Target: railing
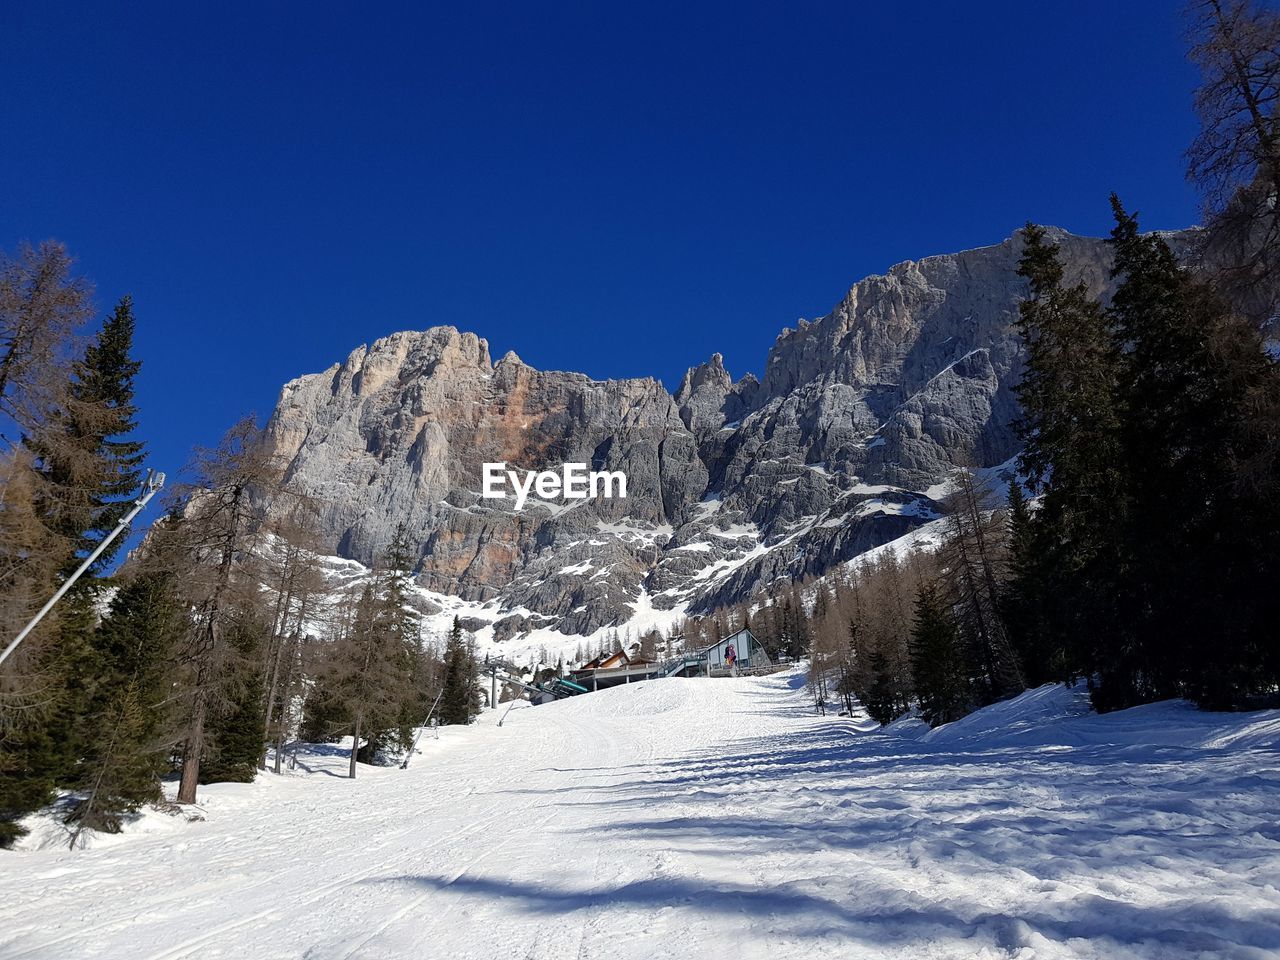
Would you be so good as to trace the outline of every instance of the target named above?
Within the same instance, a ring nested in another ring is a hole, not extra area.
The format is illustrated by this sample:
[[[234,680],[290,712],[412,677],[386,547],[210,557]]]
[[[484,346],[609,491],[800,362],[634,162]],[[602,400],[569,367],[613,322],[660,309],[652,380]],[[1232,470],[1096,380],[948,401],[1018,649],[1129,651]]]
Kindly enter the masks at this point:
[[[704,653],[686,655],[670,659],[659,665],[658,676],[665,678],[673,675],[690,666],[695,666],[707,663],[707,657]]]

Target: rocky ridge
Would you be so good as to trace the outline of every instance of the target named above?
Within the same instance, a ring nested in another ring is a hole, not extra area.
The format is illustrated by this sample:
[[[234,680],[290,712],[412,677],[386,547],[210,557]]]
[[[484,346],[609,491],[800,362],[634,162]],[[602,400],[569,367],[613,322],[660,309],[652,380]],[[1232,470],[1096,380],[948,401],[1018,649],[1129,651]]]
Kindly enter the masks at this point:
[[[449,327],[397,333],[355,350],[341,364],[286,384],[266,430],[293,484],[320,503],[322,532],[333,555],[369,564],[402,522],[419,555],[418,583],[444,607],[466,605],[474,629],[496,642],[533,631],[582,636],[629,624],[639,628],[736,599],[777,578],[819,573],[937,517],[939,485],[958,464],[992,468],[1017,453],[1011,423],[1022,349],[1013,325],[1024,286],[1016,274],[1018,238],[992,246],[902,263],[856,284],[829,315],[781,332],[760,376],[732,380],[719,354],[689,371],[673,396],[655,379],[595,381],[581,374],[535,370],[510,353],[493,363],[485,340]],[[481,464],[500,461],[525,469],[557,469],[565,461],[626,472],[628,499],[545,502],[534,497],[517,513],[512,501],[481,499]],[[1054,231],[1070,273],[1103,294],[1109,279],[1106,243]]]

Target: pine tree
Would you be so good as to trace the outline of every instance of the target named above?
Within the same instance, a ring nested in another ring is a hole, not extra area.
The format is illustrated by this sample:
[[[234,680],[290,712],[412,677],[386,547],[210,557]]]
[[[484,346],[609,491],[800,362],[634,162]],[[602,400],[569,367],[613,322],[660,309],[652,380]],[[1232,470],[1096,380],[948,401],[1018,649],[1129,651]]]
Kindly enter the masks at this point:
[[[1121,604],[1119,629],[1130,642],[1101,666],[1102,684],[1094,700],[1105,709],[1178,694],[1189,688],[1205,704],[1230,707],[1252,692],[1266,688],[1264,656],[1269,588],[1257,574],[1259,550],[1274,557],[1280,532],[1264,518],[1275,515],[1271,496],[1244,491],[1235,481],[1234,464],[1247,459],[1256,435],[1250,422],[1250,399],[1276,375],[1254,328],[1232,315],[1211,289],[1184,271],[1161,236],[1140,234],[1136,220],[1113,195],[1116,290],[1109,313],[1123,357],[1120,371],[1122,448],[1130,501],[1137,506],[1125,514],[1120,529],[1130,555],[1118,581]]]
[[[862,699],[864,706],[871,717],[882,725],[892,722],[900,713],[895,679],[889,659],[881,650],[875,650],[870,654],[869,663],[870,683]]]
[[[1017,655],[1028,686],[1070,679],[1066,651],[1049,643],[1050,632],[1045,624],[1043,613],[1048,601],[1045,588],[1048,573],[1042,568],[1043,556],[1032,514],[1020,483],[1013,479],[1009,485],[1007,498],[1009,575],[1001,590],[1001,610],[1012,647]]]
[[[931,726],[954,721],[965,715],[973,706],[968,680],[968,671],[958,624],[941,591],[934,585],[926,585],[917,594],[915,616],[910,647],[915,690],[918,698],[921,717]]]
[[[334,686],[331,674],[322,669],[318,676],[314,677],[305,697],[299,734],[301,741],[309,743],[328,743],[336,740],[351,727],[351,715]]]
[[[28,438],[28,445],[36,452],[47,479],[45,509],[49,526],[74,546],[60,573],[66,577],[112,530],[130,506],[140,482],[143,443],[128,439],[135,427],[134,379],[142,364],[131,357],[134,322],[127,296],[107,319],[81,358],[73,362],[64,407],[52,413],[50,430]],[[108,547],[62,602],[58,646],[63,669],[63,709],[51,718],[48,732],[64,751],[63,766],[70,780],[79,780],[83,767],[78,761],[83,754],[98,755],[121,751],[123,743],[109,724],[84,721],[98,710],[119,714],[121,724],[146,723],[146,704],[112,706],[94,702],[110,668],[95,645],[99,585],[94,576],[104,569],[122,545],[122,537]],[[125,693],[131,682],[123,677],[118,692]]]
[[[253,782],[263,749],[263,733],[265,722],[265,705],[262,695],[261,649],[269,628],[254,611],[242,611],[231,623],[226,640],[234,651],[235,676],[224,679],[223,699],[211,712],[205,732],[204,749],[199,775],[201,784],[220,782]]]
[[[110,322],[84,358],[73,361],[72,337],[91,312],[91,289],[70,274],[71,259],[59,244],[44,244],[38,249],[24,248],[19,259],[0,261],[0,411],[21,433],[22,446],[6,457],[2,476],[4,500],[0,562],[5,582],[0,618],[9,634],[16,633],[77,564],[81,555],[96,541],[106,499],[119,491],[113,471],[122,469],[112,438],[132,429],[132,375],[126,335],[109,359],[98,349],[116,330]],[[19,835],[12,821],[52,799],[54,786],[76,778],[76,764],[93,732],[83,721],[100,678],[93,645],[95,581],[85,578],[34,631],[0,671],[0,846]],[[114,408],[117,395],[125,397],[124,411]],[[119,389],[109,397],[104,386],[112,382]]]
[[[74,544],[74,555],[65,560],[65,576],[106,536],[128,509],[140,482],[143,443],[126,438],[135,429],[134,378],[142,364],[130,357],[134,325],[130,298],[124,298],[108,318],[82,358],[72,363],[64,401],[50,412],[48,425],[23,439],[36,456],[47,481],[41,505],[49,527]],[[96,560],[94,570],[104,570],[123,542],[118,539]]]
[[[981,703],[988,703],[1020,693],[1025,686],[1020,664],[1009,640],[1001,610],[1005,530],[1004,520],[988,508],[989,493],[969,470],[961,469],[953,479],[953,491],[947,498],[947,536],[940,552],[944,568],[942,580],[947,589],[947,598],[958,618],[959,626],[981,678]]]
[[[1020,472],[1041,503],[1032,523],[1037,532],[1039,567],[1050,575],[1042,591],[1046,645],[1063,652],[1070,671],[1089,673],[1129,642],[1116,632],[1115,585],[1123,563],[1123,546],[1114,533],[1130,506],[1125,496],[1117,394],[1119,351],[1101,307],[1089,295],[1083,283],[1067,285],[1057,248],[1048,242],[1044,229],[1029,224],[1023,232],[1024,247],[1018,273],[1029,281],[1029,296],[1021,305],[1018,325],[1027,349],[1026,369],[1016,390],[1022,409],[1015,427],[1025,447],[1019,457]]]
[[[91,525],[80,532],[81,550],[89,552],[113,529],[128,510],[141,482],[144,443],[129,439],[136,427],[137,408],[134,402],[134,380],[142,365],[131,356],[135,323],[132,311],[132,299],[126,296],[119,302],[94,341],[86,349],[84,358],[73,366],[72,396],[78,403],[94,410],[92,426],[83,424],[78,428],[92,434],[100,469],[98,483],[90,495]],[[105,569],[124,543],[120,537],[103,552],[95,563],[95,570]]]
[[[439,710],[442,725],[467,724],[472,720],[472,703],[473,693],[470,685],[472,669],[468,662],[469,657],[468,650],[459,619],[455,616],[449,635],[445,652],[445,675],[443,692]]]
[[[382,558],[382,565],[386,572],[380,614],[380,629],[384,632],[388,656],[397,664],[401,679],[397,686],[401,693],[401,700],[393,729],[383,732],[378,739],[389,745],[393,742],[401,749],[408,749],[413,739],[413,728],[425,722],[434,695],[430,688],[427,662],[421,639],[420,618],[409,602],[416,556],[405,526],[402,522],[397,528]]]
[[[70,786],[83,795],[66,819],[73,828],[73,847],[84,828],[117,833],[125,815],[160,797],[160,778],[167,769],[172,740],[167,735],[173,652],[184,629],[184,615],[169,574],[142,575],[120,587],[95,637],[103,674],[86,718],[97,728]]]

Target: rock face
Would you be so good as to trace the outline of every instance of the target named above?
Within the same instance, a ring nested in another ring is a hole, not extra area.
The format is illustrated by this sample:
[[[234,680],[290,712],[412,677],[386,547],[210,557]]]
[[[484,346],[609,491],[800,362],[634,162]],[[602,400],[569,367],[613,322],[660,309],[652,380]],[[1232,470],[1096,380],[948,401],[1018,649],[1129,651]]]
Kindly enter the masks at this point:
[[[285,385],[267,431],[295,486],[319,500],[323,532],[334,554],[370,564],[402,524],[420,554],[419,582],[430,590],[474,602],[497,639],[548,626],[573,635],[643,620],[646,612],[706,609],[744,596],[775,578],[818,573],[935,517],[937,505],[924,492],[960,464],[992,467],[1017,452],[1011,425],[1021,352],[1014,322],[1024,285],[1015,274],[1019,243],[1013,238],[995,246],[905,263],[858,283],[828,316],[783,331],[769,354],[762,378],[731,379],[719,354],[689,372],[673,397],[654,379],[595,382],[580,374],[534,370],[510,352],[494,365],[484,339],[446,327],[395,334],[353,352],[343,363]],[[628,498],[549,502],[533,497],[517,512],[513,501],[481,498],[481,464],[502,461],[514,468],[544,470],[575,462],[627,474]],[[1104,242],[1056,232],[1068,269],[1097,293],[1106,293],[1108,254]]]

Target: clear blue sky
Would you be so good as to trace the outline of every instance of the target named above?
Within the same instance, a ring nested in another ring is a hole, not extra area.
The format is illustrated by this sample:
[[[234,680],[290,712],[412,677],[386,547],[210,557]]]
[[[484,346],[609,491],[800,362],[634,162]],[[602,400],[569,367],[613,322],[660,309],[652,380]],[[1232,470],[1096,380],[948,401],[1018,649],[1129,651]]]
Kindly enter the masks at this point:
[[[323,369],[359,345],[396,330],[449,323],[487,337],[495,358],[510,348],[537,367],[584,371],[596,378],[657,375],[673,390],[685,368],[720,350],[734,376],[762,369],[766,350],[784,325],[826,313],[856,279],[902,260],[999,241],[1029,218],[1096,235],[1108,229],[1106,194],[1115,189],[1154,228],[1182,227],[1197,218],[1197,198],[1184,181],[1182,153],[1195,130],[1178,2],[1125,1],[718,4],[356,4],[324,1],[292,4],[7,3],[0,6],[0,246],[57,236],[70,245],[106,307],[127,291],[136,298],[143,434],[158,466],[175,472],[194,443],[210,444],[244,412],[268,413],[284,380]]]

